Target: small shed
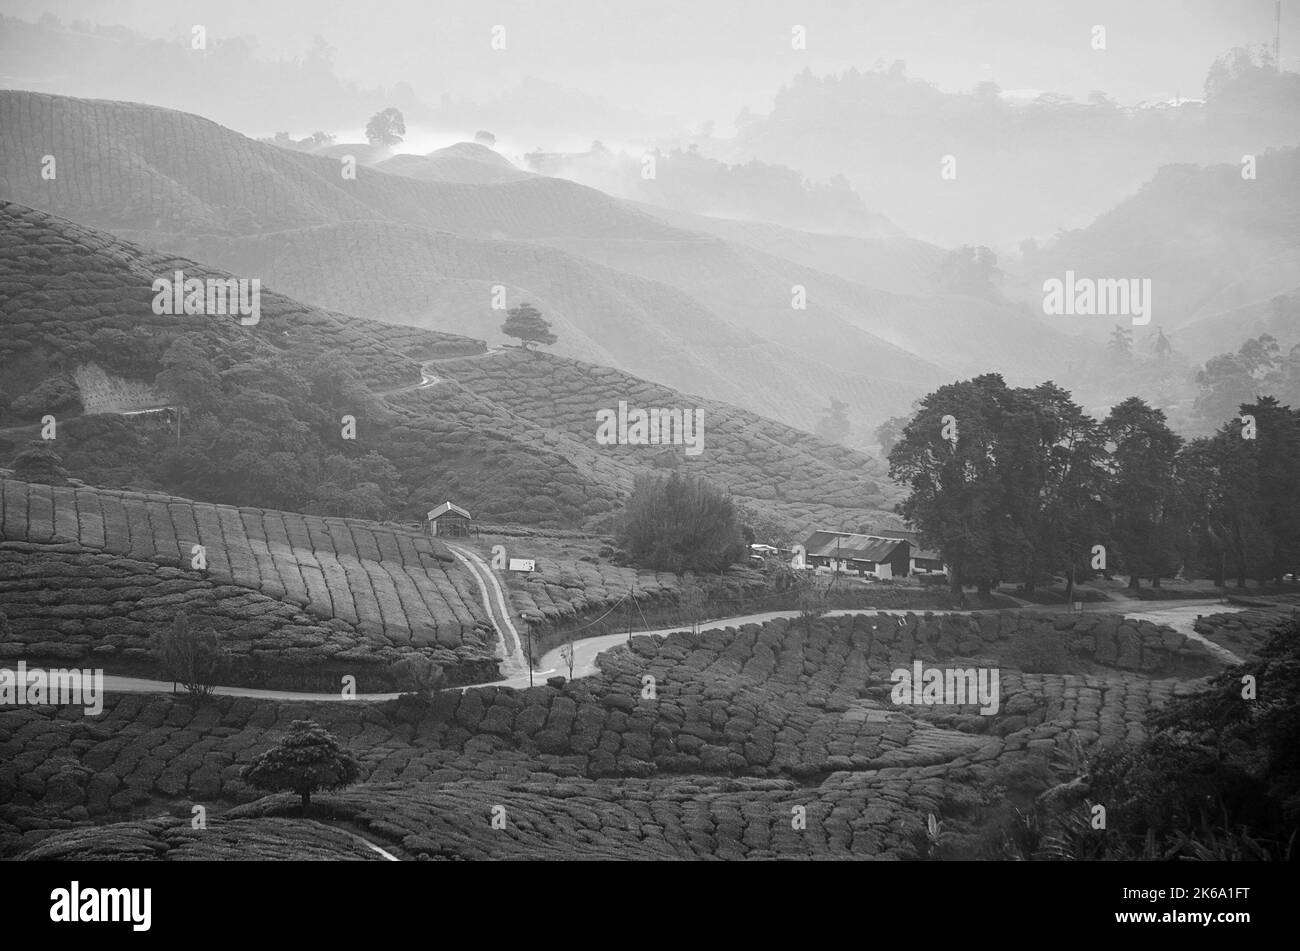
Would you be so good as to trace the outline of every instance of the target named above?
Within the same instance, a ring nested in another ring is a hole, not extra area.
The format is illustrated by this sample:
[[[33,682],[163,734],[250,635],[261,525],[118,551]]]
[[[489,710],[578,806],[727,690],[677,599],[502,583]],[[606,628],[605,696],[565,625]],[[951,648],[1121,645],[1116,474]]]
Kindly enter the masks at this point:
[[[471,534],[472,518],[469,512],[447,501],[427,513],[425,533],[434,537],[466,537]]]

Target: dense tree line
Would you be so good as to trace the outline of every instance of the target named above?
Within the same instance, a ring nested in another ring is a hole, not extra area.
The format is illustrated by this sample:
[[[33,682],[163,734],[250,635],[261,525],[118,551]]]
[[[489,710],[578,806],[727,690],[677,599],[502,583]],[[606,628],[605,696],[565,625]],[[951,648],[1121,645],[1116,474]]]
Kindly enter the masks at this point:
[[[1100,422],[1084,413],[1067,392],[1050,381],[1033,387],[1009,387],[997,373],[943,386],[923,399],[889,454],[891,476],[911,487],[898,512],[918,527],[923,543],[940,550],[951,569],[952,586],[975,585],[985,594],[1002,580],[1019,580],[1029,592],[1042,582],[1064,576],[1069,597],[1076,581],[1102,571],[1127,573],[1132,587],[1178,575],[1224,579],[1277,581],[1300,566],[1300,413],[1268,396],[1240,405],[1238,417],[1225,422],[1213,436],[1187,441],[1171,430],[1162,411],[1133,396],[1118,404]]]

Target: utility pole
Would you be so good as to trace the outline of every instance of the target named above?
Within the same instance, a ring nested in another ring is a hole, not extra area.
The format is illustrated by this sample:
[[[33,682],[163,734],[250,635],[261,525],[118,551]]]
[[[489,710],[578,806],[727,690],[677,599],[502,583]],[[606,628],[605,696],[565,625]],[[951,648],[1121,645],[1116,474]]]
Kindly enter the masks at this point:
[[[1275,67],[1275,71],[1280,73],[1281,69],[1280,58],[1280,34],[1281,12],[1281,0],[1276,0],[1275,11],[1275,37],[1273,47],[1273,51]]]
[[[629,645],[632,635],[632,616],[629,611],[628,620],[628,641]],[[631,585],[631,591],[630,595],[634,605],[636,608],[635,587],[635,581],[633,581]]]

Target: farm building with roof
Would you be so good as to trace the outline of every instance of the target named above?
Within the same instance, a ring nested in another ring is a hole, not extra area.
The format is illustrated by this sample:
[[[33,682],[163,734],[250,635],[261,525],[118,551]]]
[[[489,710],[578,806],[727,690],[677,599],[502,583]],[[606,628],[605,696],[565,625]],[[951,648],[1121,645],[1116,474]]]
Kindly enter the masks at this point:
[[[806,565],[816,568],[829,568],[836,571],[884,579],[907,576],[910,570],[910,544],[906,539],[819,530],[812,533],[804,543]]]
[[[472,517],[469,512],[447,501],[427,513],[425,533],[434,537],[465,537],[471,534],[472,524]]]

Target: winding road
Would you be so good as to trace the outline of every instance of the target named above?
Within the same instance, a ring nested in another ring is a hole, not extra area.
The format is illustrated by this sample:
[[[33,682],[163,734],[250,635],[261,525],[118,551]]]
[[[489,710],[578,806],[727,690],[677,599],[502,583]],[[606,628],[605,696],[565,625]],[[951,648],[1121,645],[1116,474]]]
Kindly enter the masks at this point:
[[[453,688],[463,691],[479,687],[502,686],[520,689],[529,687],[529,673],[514,624],[510,622],[502,587],[482,558],[468,549],[456,547],[452,553],[463,560],[479,584],[486,608],[495,625],[508,631],[514,646],[502,635],[506,658],[503,662],[504,679]],[[1166,625],[1202,643],[1226,663],[1239,663],[1237,656],[1207,640],[1192,628],[1198,614],[1232,613],[1246,609],[1213,601],[1198,601],[1172,606],[1127,599],[1119,601],[1089,603],[1084,613],[1121,613],[1128,617]],[[290,701],[383,701],[397,699],[401,693],[374,693],[345,698],[339,693],[319,693],[219,686],[212,691],[218,695]],[[598,673],[597,655],[628,641],[628,634],[619,633],[574,641],[573,680]],[[105,674],[103,686],[106,692],[173,693],[173,683]],[[797,611],[776,611],[717,619],[699,624],[700,631],[715,630],[799,616]],[[544,683],[547,676],[570,675],[567,663],[561,658],[562,646],[543,655],[532,675],[535,683]],[[903,615],[910,612],[902,609],[829,610],[827,617],[880,614]],[[636,631],[632,636],[665,635],[684,630],[681,626],[649,631]],[[1024,610],[1059,613],[1059,607],[1038,606]],[[934,610],[934,614],[973,612]],[[489,592],[496,597],[497,609],[493,609]]]

